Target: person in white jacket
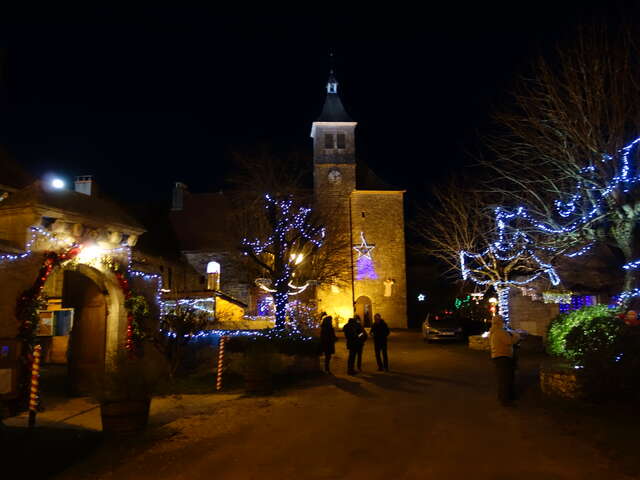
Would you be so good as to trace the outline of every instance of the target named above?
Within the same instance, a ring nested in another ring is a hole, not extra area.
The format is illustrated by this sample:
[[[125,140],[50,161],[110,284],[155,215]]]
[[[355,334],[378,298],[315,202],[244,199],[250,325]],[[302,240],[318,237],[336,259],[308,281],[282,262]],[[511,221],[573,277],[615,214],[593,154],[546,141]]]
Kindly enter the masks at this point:
[[[498,399],[503,406],[507,406],[512,405],[515,398],[514,378],[515,374],[514,347],[520,340],[519,334],[510,331],[505,328],[504,321],[501,316],[497,315],[492,318],[492,324],[489,337],[490,341],[491,357],[496,369],[498,385]]]

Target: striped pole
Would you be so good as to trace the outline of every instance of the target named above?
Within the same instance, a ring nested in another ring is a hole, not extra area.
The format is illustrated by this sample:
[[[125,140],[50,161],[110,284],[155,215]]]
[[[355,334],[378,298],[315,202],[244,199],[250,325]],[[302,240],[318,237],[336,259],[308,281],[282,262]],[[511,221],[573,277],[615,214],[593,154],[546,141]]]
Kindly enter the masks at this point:
[[[218,358],[217,371],[217,375],[216,390],[219,391],[222,389],[222,376],[224,360],[224,348],[226,337],[220,337],[219,346]]]
[[[41,349],[41,345],[37,345],[34,347],[31,377],[31,382],[29,404],[29,414],[28,427],[31,428],[35,426],[36,413],[37,411],[39,396],[39,380]]]

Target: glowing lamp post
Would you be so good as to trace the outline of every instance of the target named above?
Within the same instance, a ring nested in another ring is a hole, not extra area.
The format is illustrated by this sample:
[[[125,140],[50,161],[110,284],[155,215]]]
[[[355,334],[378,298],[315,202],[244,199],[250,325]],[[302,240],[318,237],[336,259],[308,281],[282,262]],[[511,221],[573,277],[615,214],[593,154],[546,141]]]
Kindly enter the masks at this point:
[[[58,178],[55,178],[51,180],[51,187],[55,189],[62,189],[65,187],[65,183],[62,179]]]

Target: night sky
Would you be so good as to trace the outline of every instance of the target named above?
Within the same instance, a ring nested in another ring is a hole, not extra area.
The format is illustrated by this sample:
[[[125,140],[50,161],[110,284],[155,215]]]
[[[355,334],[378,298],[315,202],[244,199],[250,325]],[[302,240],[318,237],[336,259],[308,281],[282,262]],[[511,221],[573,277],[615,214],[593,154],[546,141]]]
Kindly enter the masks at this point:
[[[229,167],[229,152],[269,143],[275,150],[297,150],[311,154],[310,126],[321,110],[329,66],[328,52],[333,49],[341,97],[351,116],[360,123],[357,130],[358,154],[388,182],[407,189],[415,199],[432,182],[469,162],[467,151],[476,147],[478,134],[488,130],[490,109],[507,101],[506,91],[536,53],[549,48],[583,18],[608,18],[622,7],[575,7],[566,5],[544,8],[536,3],[537,12],[513,5],[511,10],[468,10],[462,4],[423,13],[348,15],[340,13],[311,16],[222,16],[203,8],[130,10],[58,11],[4,15],[0,21],[0,50],[2,66],[0,141],[35,176],[54,171],[70,180],[76,175],[93,174],[103,190],[124,201],[169,200],[172,181],[181,180],[195,192],[220,189]]]

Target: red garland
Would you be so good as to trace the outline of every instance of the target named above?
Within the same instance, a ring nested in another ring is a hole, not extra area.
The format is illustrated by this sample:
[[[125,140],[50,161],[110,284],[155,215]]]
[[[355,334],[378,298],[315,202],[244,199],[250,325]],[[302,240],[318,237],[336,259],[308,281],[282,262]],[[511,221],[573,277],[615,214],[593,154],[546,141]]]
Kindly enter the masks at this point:
[[[39,297],[49,276],[55,267],[64,261],[74,259],[82,249],[78,246],[74,246],[65,252],[60,254],[50,251],[44,252],[45,259],[40,269],[37,277],[32,287],[25,291],[18,299],[16,307],[16,315],[20,323],[19,328],[19,337],[29,344],[33,342],[37,318],[37,308],[33,305],[38,302]],[[127,312],[127,332],[125,346],[126,350],[133,353],[134,347],[134,330],[133,325],[134,319],[132,313]],[[121,271],[115,271],[114,273],[124,294],[125,300],[128,300],[132,295],[129,283]]]
[[[33,342],[36,324],[37,324],[37,310],[34,306],[38,301],[47,279],[55,267],[64,261],[72,259],[80,253],[81,247],[75,246],[61,254],[50,251],[44,253],[45,260],[39,270],[38,275],[32,287],[23,292],[17,300],[16,309],[16,315],[19,322],[19,337],[30,344]]]
[[[134,340],[133,321],[134,321],[132,313],[128,311],[127,316],[127,330],[125,346],[126,350],[130,352],[134,352]],[[127,300],[132,296],[130,287],[129,282],[124,276],[122,272],[116,270],[115,275],[124,294],[125,300]]]

